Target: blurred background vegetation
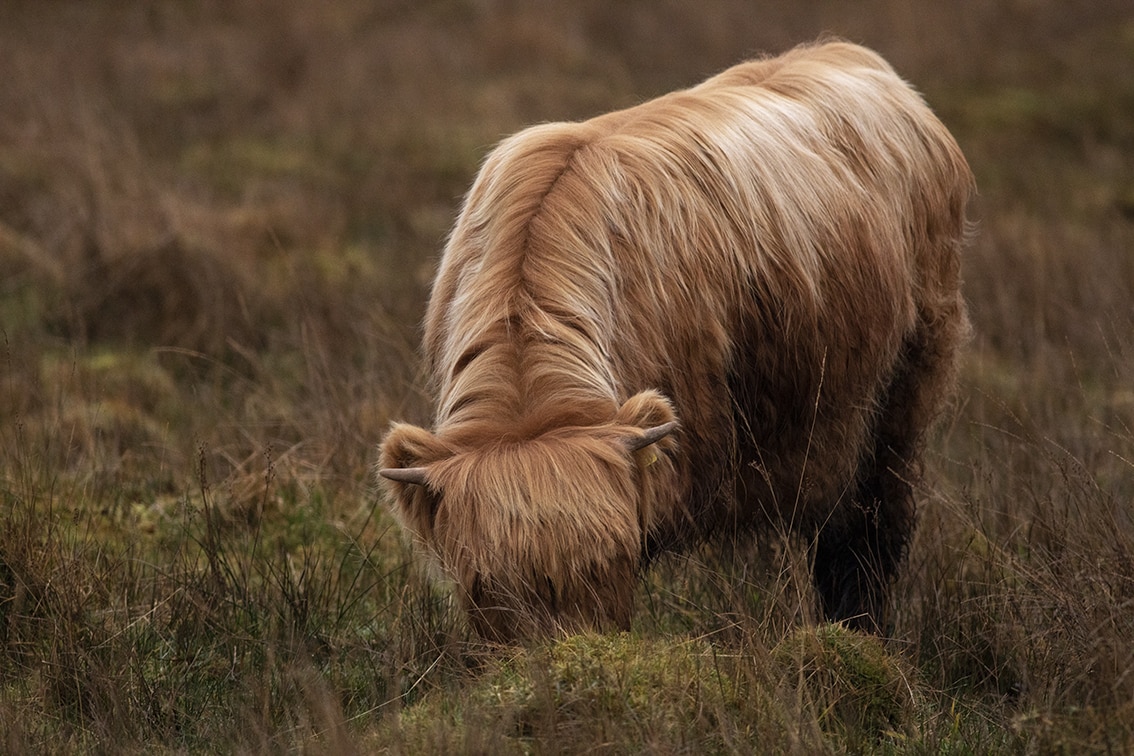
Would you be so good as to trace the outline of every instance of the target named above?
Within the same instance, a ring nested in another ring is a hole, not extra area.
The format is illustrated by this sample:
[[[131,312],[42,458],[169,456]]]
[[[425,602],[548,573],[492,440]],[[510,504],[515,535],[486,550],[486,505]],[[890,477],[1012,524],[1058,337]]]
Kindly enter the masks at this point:
[[[275,0],[9,0],[0,5],[0,716],[0,748],[16,751],[492,749],[727,750],[1081,750],[1134,747],[1134,521],[1134,11],[1126,0],[814,0],[809,2],[532,0]],[[662,564],[648,576],[633,637],[529,649],[502,668],[474,645],[444,595],[420,579],[381,508],[367,470],[390,419],[429,422],[415,351],[436,255],[481,159],[498,139],[532,122],[586,117],[687,85],[751,55],[777,52],[827,33],[872,46],[916,85],[957,137],[977,174],[976,235],[964,263],[975,328],[955,409],[933,445],[920,532],[898,592],[898,629],[885,650],[830,630],[810,630],[800,554],[788,544],[706,550]],[[878,716],[868,679],[838,674],[880,654],[878,674],[899,674],[910,694]],[[696,669],[676,680],[649,664],[677,653]],[[629,685],[619,706],[586,691]],[[573,672],[572,656],[606,661]]]

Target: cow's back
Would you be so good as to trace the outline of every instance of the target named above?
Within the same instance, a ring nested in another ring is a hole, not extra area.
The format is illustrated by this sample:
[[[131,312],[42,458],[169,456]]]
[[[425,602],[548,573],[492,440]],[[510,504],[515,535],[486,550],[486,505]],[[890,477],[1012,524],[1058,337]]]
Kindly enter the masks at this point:
[[[869,434],[875,409],[918,317],[920,299],[957,286],[955,269],[971,177],[956,144],[920,99],[877,55],[851,45],[833,44],[796,50],[780,58],[741,64],[694,88],[579,124],[548,124],[507,139],[490,157],[470,193],[439,274],[427,323],[426,347],[440,392],[439,426],[462,401],[453,368],[494,338],[506,346],[526,324],[562,348],[549,350],[563,381],[576,384],[574,405],[599,413],[643,389],[657,388],[673,399],[683,426],[683,490],[675,493],[676,507],[701,525],[742,514],[728,510],[737,486],[764,488],[765,506],[803,508],[821,520],[827,513],[807,503],[827,499],[852,476]],[[534,361],[513,353],[515,379]]]

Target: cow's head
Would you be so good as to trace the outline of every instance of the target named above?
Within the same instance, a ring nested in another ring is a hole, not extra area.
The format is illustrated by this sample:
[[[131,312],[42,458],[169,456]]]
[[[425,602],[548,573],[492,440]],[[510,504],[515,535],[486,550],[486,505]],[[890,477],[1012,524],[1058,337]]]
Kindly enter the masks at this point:
[[[591,628],[629,628],[634,584],[655,491],[673,487],[672,434],[677,425],[671,404],[659,394],[648,390],[629,399],[610,422],[596,426],[552,429],[532,439],[483,438],[470,448],[453,448],[444,437],[415,426],[395,424],[381,445],[380,473],[393,497],[392,510],[402,526],[455,584],[476,632],[491,640],[506,641],[535,634]]]

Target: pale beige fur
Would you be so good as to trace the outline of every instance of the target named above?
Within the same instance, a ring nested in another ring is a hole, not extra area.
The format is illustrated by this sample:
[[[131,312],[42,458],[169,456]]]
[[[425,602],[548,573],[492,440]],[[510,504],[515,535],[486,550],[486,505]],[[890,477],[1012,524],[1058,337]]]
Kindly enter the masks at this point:
[[[471,189],[442,258],[425,322],[424,355],[437,400],[433,431],[396,424],[382,444],[382,468],[422,467],[426,485],[391,482],[392,508],[403,526],[456,582],[478,631],[500,639],[552,627],[627,626],[638,565],[654,551],[771,522],[815,539],[816,583],[828,616],[876,629],[885,617],[886,591],[914,523],[911,489],[923,436],[953,381],[957,351],[969,328],[960,291],[960,256],[973,177],[956,143],[918,95],[873,51],[835,41],[736,66],[694,88],[583,122],[538,125],[505,140],[490,154]],[[681,430],[645,450],[628,452],[627,441],[675,417]]]

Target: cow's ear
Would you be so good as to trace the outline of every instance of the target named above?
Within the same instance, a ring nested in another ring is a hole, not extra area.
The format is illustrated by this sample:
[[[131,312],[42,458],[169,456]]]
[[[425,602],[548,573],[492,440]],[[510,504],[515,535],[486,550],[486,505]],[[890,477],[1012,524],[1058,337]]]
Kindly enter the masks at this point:
[[[678,428],[677,417],[672,405],[662,394],[653,390],[647,390],[634,395],[623,404],[616,416],[616,423],[632,428],[624,441],[629,451],[636,451],[668,438]]]
[[[426,465],[439,457],[439,442],[433,434],[423,428],[403,423],[394,423],[380,445],[379,474],[386,479],[406,483],[425,484],[425,479],[411,479],[417,477],[410,471],[424,471]]]
[[[387,487],[391,494],[391,505],[393,512],[402,523],[421,536],[426,536],[431,530],[437,495],[431,488],[429,476],[429,465],[444,456],[444,451],[437,437],[425,429],[407,424],[395,423],[381,442],[377,474],[387,482]]]
[[[636,498],[640,533],[651,533],[659,520],[659,504],[671,498],[678,485],[672,454],[676,446],[675,432],[678,427],[677,415],[670,401],[659,392],[648,390],[635,395],[626,401],[616,414],[622,444],[632,459],[632,463],[640,474],[635,476],[640,493]]]

